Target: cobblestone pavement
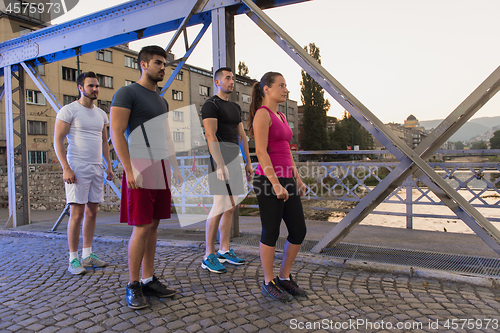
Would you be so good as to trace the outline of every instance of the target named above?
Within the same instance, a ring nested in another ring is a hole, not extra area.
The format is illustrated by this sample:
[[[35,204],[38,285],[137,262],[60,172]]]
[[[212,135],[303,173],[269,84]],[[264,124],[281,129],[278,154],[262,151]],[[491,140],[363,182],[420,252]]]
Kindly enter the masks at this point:
[[[183,247],[157,247],[156,274],[179,292],[174,299],[151,299],[151,309],[129,310],[123,298],[127,281],[126,242],[94,242],[94,251],[111,265],[103,269],[90,270],[83,276],[72,276],[67,271],[67,247],[65,239],[0,236],[0,332],[267,332],[447,332],[494,332],[500,330],[500,290],[435,280],[335,268],[299,261],[294,268],[299,284],[309,290],[310,296],[286,304],[278,303],[261,294],[262,273],[259,258],[254,255],[244,255],[250,263],[237,267],[228,265],[228,273],[220,275],[211,273],[199,268],[203,253],[200,249]],[[468,319],[463,330],[461,319]],[[443,327],[448,322],[450,329]]]

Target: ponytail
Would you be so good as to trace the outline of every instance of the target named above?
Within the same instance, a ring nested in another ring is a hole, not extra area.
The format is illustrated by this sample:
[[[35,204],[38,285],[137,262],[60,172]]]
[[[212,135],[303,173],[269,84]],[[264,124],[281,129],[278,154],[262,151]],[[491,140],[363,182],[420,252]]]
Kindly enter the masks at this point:
[[[262,105],[264,95],[260,85],[260,82],[256,82],[253,86],[251,96],[251,103],[249,109],[249,116],[247,124],[247,126],[250,136],[253,136],[253,122],[255,115],[256,112]]]
[[[260,82],[256,82],[253,86],[251,96],[251,103],[249,109],[249,116],[247,124],[248,130],[251,137],[253,136],[253,122],[255,115],[256,111],[263,105],[264,93],[264,86],[270,87],[275,81],[275,76],[282,76],[282,74],[275,72],[267,72],[261,78]]]

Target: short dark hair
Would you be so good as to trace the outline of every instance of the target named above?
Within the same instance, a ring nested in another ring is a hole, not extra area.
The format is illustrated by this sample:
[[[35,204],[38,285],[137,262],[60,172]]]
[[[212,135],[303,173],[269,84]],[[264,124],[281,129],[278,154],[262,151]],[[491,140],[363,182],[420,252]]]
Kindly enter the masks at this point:
[[[227,71],[232,73],[232,69],[229,67],[222,67],[218,69],[214,74],[214,80],[219,79],[221,78],[222,74],[223,71]]]
[[[156,45],[149,45],[151,46],[147,46],[143,47],[139,53],[138,58],[138,62],[140,71],[142,72],[141,62],[144,61],[147,63],[152,59],[154,55],[158,55],[164,57],[165,59],[167,58],[167,54],[165,50],[161,47]]]
[[[93,72],[91,71],[87,71],[89,72],[85,72],[79,73],[81,74],[77,77],[76,84],[77,82],[77,87],[80,86],[82,86],[83,88],[84,84],[85,78],[96,78],[97,80],[97,75]]]

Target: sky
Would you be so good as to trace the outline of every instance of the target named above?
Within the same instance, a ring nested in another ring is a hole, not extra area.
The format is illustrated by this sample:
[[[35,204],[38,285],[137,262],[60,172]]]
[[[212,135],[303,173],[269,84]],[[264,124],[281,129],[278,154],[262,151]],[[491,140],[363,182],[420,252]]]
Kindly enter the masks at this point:
[[[413,114],[420,120],[440,119],[446,117],[480,84],[500,65],[500,45],[498,41],[500,0],[419,0],[313,0],[302,3],[271,9],[265,11],[278,25],[300,45],[304,46],[314,42],[319,47],[323,67],[384,123],[391,122],[403,123],[408,115]],[[249,76],[258,80],[266,71],[278,71],[284,75],[290,92],[290,99],[295,100],[301,105],[300,96],[301,68],[245,15],[235,17],[236,63],[243,60],[249,68]],[[128,1],[120,0],[81,0],[74,9],[57,19],[54,23],[60,23]],[[212,37],[210,28],[188,60],[188,64],[208,69],[212,67]],[[473,118],[500,116],[500,97],[497,93]],[[137,50],[146,45],[155,44],[166,47],[173,33],[168,33],[131,43],[130,48]],[[331,116],[342,117],[343,109],[331,96],[325,94],[332,106],[329,112]],[[185,53],[182,37],[171,50],[178,58]],[[195,37],[201,26],[188,29],[190,41]]]

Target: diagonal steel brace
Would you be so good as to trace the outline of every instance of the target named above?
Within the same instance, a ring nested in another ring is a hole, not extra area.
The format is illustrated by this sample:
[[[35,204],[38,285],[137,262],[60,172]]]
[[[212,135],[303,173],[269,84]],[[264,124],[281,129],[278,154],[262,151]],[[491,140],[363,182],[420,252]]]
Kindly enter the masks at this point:
[[[250,10],[248,16],[286,52],[335,99],[376,138],[392,153],[402,162],[406,163],[408,168],[413,162],[429,179],[433,183],[449,198],[448,202],[453,201],[482,228],[498,242],[500,238],[500,232],[466,200],[439,176],[416,152],[411,149],[388,128],[372,113],[337,81],[314,59],[305,52],[299,45],[268,17],[250,0],[241,0]],[[404,169],[397,171],[400,175]]]
[[[201,39],[208,28],[211,22],[206,22],[191,45],[190,47],[188,44],[187,32],[186,27],[192,16],[201,10],[205,7],[208,0],[195,0],[193,5],[188,8],[190,8],[188,14],[184,18],[174,35],[171,39],[165,50],[168,54],[178,39],[181,33],[185,34],[184,35],[184,41],[186,49],[185,55],[180,59],[175,61],[180,63],[178,63],[175,69],[171,74],[168,80],[162,89],[159,95],[163,96],[177,75],[180,71],[187,60]]]

